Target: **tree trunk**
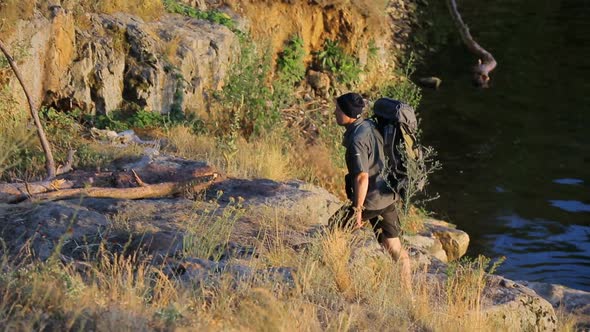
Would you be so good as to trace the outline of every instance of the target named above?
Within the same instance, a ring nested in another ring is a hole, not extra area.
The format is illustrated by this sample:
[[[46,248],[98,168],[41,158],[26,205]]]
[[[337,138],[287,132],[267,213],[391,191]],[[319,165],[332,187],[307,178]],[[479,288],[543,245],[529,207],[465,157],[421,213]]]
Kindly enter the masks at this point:
[[[0,41],[0,49],[4,54],[7,59],[21,86],[24,92],[28,102],[31,114],[34,120],[37,129],[37,133],[41,143],[46,159],[46,165],[47,179],[53,179],[56,174],[56,168],[50,144],[46,137],[44,130],[42,125],[36,108],[35,107],[32,99],[17,68],[16,64],[13,59],[8,52],[1,40]]]
[[[456,5],[456,0],[447,0],[447,4],[452,17],[459,30],[462,40],[470,51],[474,54],[479,57],[477,65],[473,67],[473,80],[476,85],[480,87],[487,88],[490,80],[489,73],[496,68],[497,63],[491,53],[490,53],[482,47],[473,39],[467,26],[463,21]]]
[[[12,183],[0,184],[0,203],[12,203],[25,200],[29,197],[40,193],[44,193],[50,191],[73,188],[75,185],[75,181],[59,180],[55,180],[51,181],[45,181],[30,183]]]
[[[31,197],[32,201],[58,200],[81,197],[103,198],[126,199],[136,199],[155,198],[169,196],[189,191],[199,192],[207,188],[214,183],[217,177],[216,175],[211,175],[212,179],[202,182],[197,179],[185,182],[170,182],[143,186],[131,188],[112,188],[96,187],[68,189],[61,190],[38,194]]]

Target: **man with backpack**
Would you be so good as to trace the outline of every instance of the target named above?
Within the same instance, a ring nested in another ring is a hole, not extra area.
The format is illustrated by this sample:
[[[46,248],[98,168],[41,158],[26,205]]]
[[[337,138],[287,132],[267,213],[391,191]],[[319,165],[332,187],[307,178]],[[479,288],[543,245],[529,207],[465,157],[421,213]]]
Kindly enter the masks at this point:
[[[365,106],[362,96],[356,93],[346,93],[337,98],[334,112],[337,124],[346,128],[343,141],[346,151],[345,157],[348,173],[345,179],[347,196],[351,202],[351,205],[345,205],[330,218],[329,225],[355,229],[361,228],[364,220],[368,220],[373,228],[378,241],[394,260],[401,262],[402,285],[410,291],[410,263],[408,253],[402,246],[400,239],[401,229],[395,205],[396,194],[392,191],[384,176],[386,164],[383,148],[383,138],[375,127],[375,123],[362,117],[363,110]]]

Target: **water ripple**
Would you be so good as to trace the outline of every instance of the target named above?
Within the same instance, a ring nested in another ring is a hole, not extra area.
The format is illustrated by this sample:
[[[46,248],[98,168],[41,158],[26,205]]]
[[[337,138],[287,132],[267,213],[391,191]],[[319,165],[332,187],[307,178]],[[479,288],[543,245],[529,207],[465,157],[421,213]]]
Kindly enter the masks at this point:
[[[590,204],[586,204],[580,201],[574,200],[549,200],[552,206],[556,207],[569,212],[590,212]]]

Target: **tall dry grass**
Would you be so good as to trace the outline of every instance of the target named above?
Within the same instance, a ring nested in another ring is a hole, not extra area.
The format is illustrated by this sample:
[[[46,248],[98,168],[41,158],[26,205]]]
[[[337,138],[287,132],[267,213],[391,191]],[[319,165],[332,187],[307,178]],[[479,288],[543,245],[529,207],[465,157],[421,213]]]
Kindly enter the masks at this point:
[[[78,264],[63,264],[55,258],[47,262],[18,265],[5,254],[0,262],[0,328],[11,330],[73,330],[116,331],[178,329],[261,331],[343,331],[355,330],[418,331],[494,331],[503,329],[479,314],[480,287],[485,284],[480,264],[476,262],[450,271],[445,280],[428,275],[422,270],[416,270],[413,277],[414,297],[410,298],[400,287],[398,267],[385,252],[371,246],[374,242],[371,232],[319,232],[304,236],[306,246],[295,249],[289,235],[296,231],[305,234],[301,219],[272,208],[256,210],[256,220],[262,232],[250,239],[257,252],[250,261],[231,259],[228,264],[245,264],[254,270],[263,271],[268,266],[292,268],[291,278],[278,278],[271,273],[257,273],[238,278],[228,270],[216,272],[215,282],[182,282],[170,276],[164,267],[147,264],[134,255],[123,256],[100,251],[95,261]],[[254,211],[243,210],[250,217]]]
[[[77,16],[94,12],[113,14],[111,13],[122,12],[136,15],[145,20],[155,20],[165,13],[165,9],[162,0],[102,0],[98,1],[86,0],[64,0],[60,1],[40,0],[19,1],[17,0],[2,0],[0,3],[0,37],[4,33],[8,33],[15,27],[15,23],[19,20],[26,20],[32,18],[37,7],[40,13],[45,15],[47,9],[50,5],[61,4],[62,7],[72,12]]]
[[[315,184],[319,184],[332,192],[338,193],[342,191],[341,179],[344,175],[344,170],[332,158],[333,152],[321,141],[314,145],[307,145],[302,137],[294,135],[287,137],[282,133],[272,133],[261,137],[250,143],[241,137],[237,139],[235,145],[235,152],[228,152],[218,138],[211,135],[196,135],[186,126],[171,127],[166,134],[169,144],[168,151],[186,158],[205,160],[231,176],[250,178],[267,178],[277,180],[284,180],[298,178]]]

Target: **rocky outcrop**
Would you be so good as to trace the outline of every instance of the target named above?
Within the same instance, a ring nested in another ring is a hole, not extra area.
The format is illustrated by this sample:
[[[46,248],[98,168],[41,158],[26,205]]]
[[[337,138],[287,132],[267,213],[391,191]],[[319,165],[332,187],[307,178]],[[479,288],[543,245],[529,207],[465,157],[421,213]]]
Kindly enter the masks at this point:
[[[404,235],[404,239],[416,247],[426,251],[428,254],[433,256],[445,263],[455,260],[465,255],[469,244],[469,237],[467,233],[457,229],[455,225],[440,220],[430,219],[424,220],[424,230],[416,234],[410,235]]]
[[[551,284],[538,282],[522,281],[517,281],[521,284],[535,291],[540,296],[551,303],[555,310],[562,310],[574,316],[577,322],[576,327],[582,331],[590,330],[590,292],[586,292],[581,290],[572,289],[561,285]]]
[[[233,56],[239,48],[237,37],[226,27],[201,20],[175,15],[164,15],[157,22],[146,22],[129,14],[87,14],[75,25],[73,16],[58,6],[47,17],[39,15],[31,21],[22,21],[8,41],[10,45],[25,45],[28,55],[18,59],[22,73],[36,100],[63,110],[78,108],[93,113],[104,114],[127,105],[156,112],[167,113],[173,110],[185,112],[204,112],[207,101],[207,92],[221,88]]]
[[[483,295],[482,313],[498,325],[508,327],[516,331],[556,331],[557,325],[557,319],[553,308],[550,303],[525,286],[499,276],[490,275],[485,289]]]
[[[124,107],[167,113],[173,110],[195,112],[202,116],[210,103],[209,93],[222,87],[231,61],[239,51],[238,37],[225,26],[173,14],[163,14],[157,21],[147,22],[135,16],[119,13],[111,15],[90,13],[73,15],[56,4],[48,8],[39,7],[32,20],[20,21],[5,42],[23,50],[17,58],[24,77],[37,102],[66,111],[75,108],[102,114]],[[336,40],[347,53],[353,54],[362,70],[360,81],[363,86],[376,84],[376,79],[389,80],[384,73],[390,73],[395,66],[395,46],[401,46],[410,35],[397,33],[400,27],[410,24],[409,13],[415,9],[393,3],[388,9],[362,2],[317,1],[265,1],[261,2],[230,2],[233,10],[230,14],[243,31],[249,31],[255,40],[268,42],[271,52],[275,57],[284,50],[285,42],[296,35],[301,36],[306,54],[305,60],[306,66],[315,67],[313,54],[321,51],[327,40]],[[201,1],[184,1],[200,9],[219,7],[221,3]],[[317,90],[323,98],[334,81],[325,82],[325,76]],[[17,92],[15,82],[11,82],[12,90]]]

